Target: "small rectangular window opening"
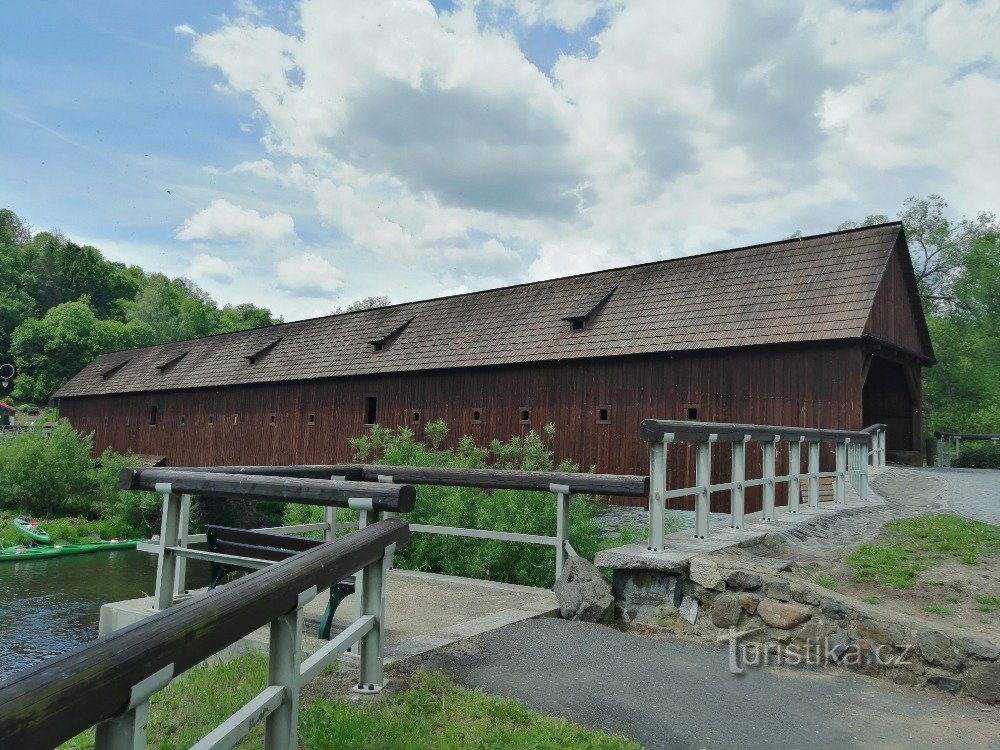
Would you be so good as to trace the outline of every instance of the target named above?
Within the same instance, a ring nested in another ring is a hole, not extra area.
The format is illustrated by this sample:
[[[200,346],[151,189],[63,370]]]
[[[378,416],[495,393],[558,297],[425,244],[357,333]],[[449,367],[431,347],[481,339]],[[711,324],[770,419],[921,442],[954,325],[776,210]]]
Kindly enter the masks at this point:
[[[384,342],[379,341],[381,342],[377,342],[373,343],[373,347],[374,351],[378,352],[383,350],[384,346]]]
[[[697,421],[699,418],[699,407],[694,405],[687,407],[687,419],[690,420]]]
[[[420,423],[422,415],[420,410],[413,410],[411,413],[411,422],[415,424]]]
[[[575,319],[571,321],[571,330],[583,330],[585,326],[585,319]]]
[[[482,424],[482,409],[472,409],[472,424]]]
[[[522,407],[520,410],[520,424],[530,424],[530,410]]]
[[[180,419],[180,425],[182,426],[186,425],[186,418],[185,416],[181,416]]]
[[[378,400],[376,396],[365,396],[365,425],[373,425],[377,423],[377,402]]]
[[[238,415],[233,415],[232,418],[232,422],[234,425],[238,424]]]
[[[150,418],[149,422],[150,426],[157,426],[157,414],[158,408],[155,404],[150,407]]]
[[[608,406],[598,407],[597,422],[600,424],[610,424],[610,407]]]
[[[316,423],[316,417],[315,413],[309,413],[308,418],[308,424],[311,425],[315,425]]]
[[[276,422],[276,415],[274,414],[270,414],[269,417],[269,425],[271,426],[275,426]]]
[[[208,424],[210,425],[214,425],[214,415],[209,415],[208,418]]]

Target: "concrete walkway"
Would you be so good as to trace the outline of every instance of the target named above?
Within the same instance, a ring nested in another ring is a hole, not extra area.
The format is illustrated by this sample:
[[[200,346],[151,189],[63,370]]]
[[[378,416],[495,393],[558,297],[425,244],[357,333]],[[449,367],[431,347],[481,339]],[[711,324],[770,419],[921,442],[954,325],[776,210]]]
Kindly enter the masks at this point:
[[[951,510],[968,518],[994,524],[1000,525],[1000,471],[983,469],[941,468],[925,468],[917,470],[923,474],[928,474],[943,482],[942,501]]]
[[[518,623],[406,662],[413,667],[446,671],[464,686],[515,699],[543,713],[567,718],[598,731],[624,734],[648,749],[747,748],[1000,748],[1000,711],[983,711],[977,704],[949,697],[914,693],[832,667],[813,667],[749,670],[742,677],[729,674],[727,649],[688,641],[650,639],[600,626],[542,618]]]

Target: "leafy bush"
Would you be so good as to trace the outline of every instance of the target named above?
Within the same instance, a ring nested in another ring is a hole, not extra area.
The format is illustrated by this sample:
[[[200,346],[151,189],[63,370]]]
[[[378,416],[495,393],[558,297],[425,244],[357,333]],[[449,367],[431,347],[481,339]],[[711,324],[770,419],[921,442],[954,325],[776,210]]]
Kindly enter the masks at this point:
[[[23,515],[47,519],[45,526],[54,539],[67,542],[97,537],[133,537],[146,535],[157,525],[160,508],[159,498],[153,493],[123,491],[118,488],[118,475],[123,468],[138,466],[141,462],[134,456],[124,456],[108,450],[96,461],[90,457],[93,443],[91,435],[77,433],[68,422],[60,421],[49,431],[35,430],[9,435],[0,440],[0,511],[6,511],[10,516]],[[65,526],[57,524],[57,519],[70,519]]]
[[[427,424],[428,445],[417,440],[411,428],[394,430],[374,425],[367,434],[350,441],[357,460],[383,464],[429,467],[494,468],[542,471],[577,471],[576,465],[565,461],[556,465],[547,442],[554,434],[554,427],[547,425],[543,436],[533,431],[523,438],[518,435],[505,442],[495,440],[487,447],[478,447],[470,436],[463,436],[454,450],[436,450],[448,428],[443,422]],[[409,544],[396,557],[397,567],[551,588],[554,582],[554,550],[545,546],[427,534],[414,534]],[[556,509],[553,494],[516,490],[485,491],[471,488],[419,486],[416,508],[405,516],[414,523],[552,536],[556,525]],[[633,541],[632,531],[616,539],[605,539],[595,520],[601,508],[591,497],[573,495],[570,512],[570,540],[577,553],[591,560],[599,549]],[[321,520],[321,509],[307,506],[288,506],[285,523],[296,524]],[[357,517],[342,510],[340,518]]]
[[[1000,444],[988,443],[977,445],[966,445],[961,448],[959,456],[952,461],[952,467],[987,469],[1000,469]]]

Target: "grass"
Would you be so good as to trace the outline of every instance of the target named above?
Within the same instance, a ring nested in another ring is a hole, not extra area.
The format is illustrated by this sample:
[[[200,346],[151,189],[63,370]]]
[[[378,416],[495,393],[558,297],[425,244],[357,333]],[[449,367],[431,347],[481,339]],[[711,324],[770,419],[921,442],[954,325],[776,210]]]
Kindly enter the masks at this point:
[[[948,608],[940,605],[931,605],[923,607],[923,611],[928,613],[937,615],[941,617],[949,617],[952,613]]]
[[[879,597],[871,595],[861,597],[862,601],[872,605],[877,605],[880,601]]]
[[[586,750],[638,750],[638,746],[623,738],[596,733],[562,719],[542,716],[518,703],[459,688],[447,677],[437,673],[417,673],[406,691],[375,700],[348,704],[320,697],[301,704],[299,716],[299,746],[311,750],[363,748],[402,750],[441,748],[468,750],[520,747],[548,750],[579,748]],[[154,750],[171,750],[190,747],[263,688],[267,674],[266,658],[250,653],[225,664],[196,668],[153,698],[148,727],[148,747]],[[93,729],[62,746],[64,750],[93,748]],[[262,724],[238,745],[242,748],[262,748]]]
[[[20,514],[23,518],[39,520],[40,527],[49,533],[54,542],[65,543],[90,542],[114,537],[125,538],[135,538],[136,532],[132,527],[119,521],[105,520],[90,520],[80,517],[75,517],[48,519],[33,517],[26,514]],[[19,514],[11,512],[0,512],[0,547],[26,543],[29,540],[13,527],[12,522]]]
[[[953,557],[968,565],[974,565],[1000,551],[1000,529],[992,525],[969,520],[950,514],[933,514],[892,521],[888,526],[888,537],[881,543],[861,545],[858,550],[845,558],[854,568],[853,577],[855,581],[882,583],[900,589],[910,586],[920,571],[932,567],[944,558]]]
[[[976,609],[986,613],[992,613],[1000,610],[1000,597],[994,596],[977,596],[975,598],[977,604]]]
[[[837,588],[837,583],[834,579],[824,576],[816,575],[812,577],[813,582],[818,585],[832,590]]]

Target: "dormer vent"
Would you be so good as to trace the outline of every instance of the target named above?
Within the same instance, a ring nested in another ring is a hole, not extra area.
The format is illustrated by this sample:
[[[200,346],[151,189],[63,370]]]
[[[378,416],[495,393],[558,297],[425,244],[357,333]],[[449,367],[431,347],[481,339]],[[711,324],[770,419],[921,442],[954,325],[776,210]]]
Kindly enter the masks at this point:
[[[250,365],[254,365],[270,353],[283,339],[283,337],[278,337],[249,354],[242,355],[244,359],[246,359]]]
[[[107,370],[101,373],[101,378],[104,380],[108,380],[128,364],[131,360],[131,357],[118,363]]]
[[[163,375],[175,366],[190,353],[191,350],[186,350],[169,359],[156,367]]]
[[[399,325],[381,337],[368,342],[373,348],[373,352],[379,352],[384,350],[396,340],[409,325],[413,322],[414,318],[411,318]]]
[[[572,314],[565,317],[562,319],[570,323],[570,330],[575,331],[583,330],[589,328],[595,321],[612,295],[616,292],[617,287],[613,287],[596,298],[592,297],[582,301],[579,309]]]

